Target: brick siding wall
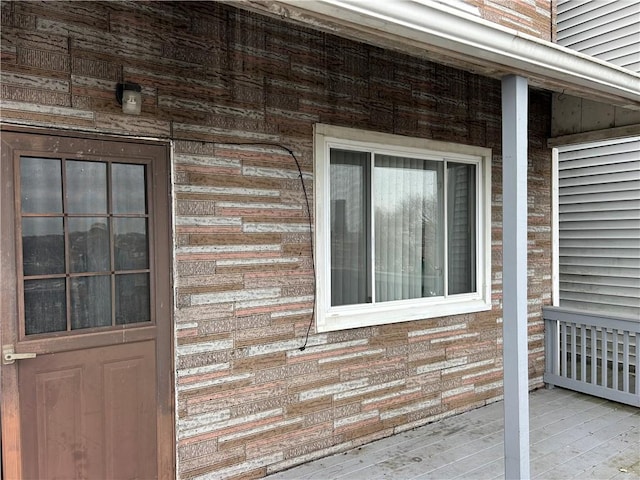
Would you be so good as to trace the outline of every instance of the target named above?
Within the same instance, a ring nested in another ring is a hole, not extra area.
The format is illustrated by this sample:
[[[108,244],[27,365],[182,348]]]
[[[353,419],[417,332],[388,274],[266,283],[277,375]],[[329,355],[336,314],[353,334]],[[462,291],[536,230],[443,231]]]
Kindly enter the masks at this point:
[[[500,399],[502,392],[501,235],[501,115],[500,82],[324,34],[215,3],[69,2],[2,2],[2,119],[7,122],[172,139],[175,230],[176,438],[180,478],[212,474],[216,478],[255,477],[395,433]],[[310,333],[308,349],[301,351],[315,298],[307,210],[296,164],[281,144],[292,150],[299,161],[311,203],[312,199],[312,127],[319,122],[493,148],[492,223],[493,311],[322,334]],[[542,305],[550,303],[551,279],[550,189],[551,162],[546,143],[550,122],[550,94],[531,90],[529,122],[529,308],[530,386],[541,386],[544,363]],[[122,78],[142,84],[143,105],[140,117],[123,115],[114,98],[115,84]]]
[[[467,4],[477,8],[481,18],[547,41],[553,41],[555,33],[555,11],[556,5],[554,0],[462,0]]]

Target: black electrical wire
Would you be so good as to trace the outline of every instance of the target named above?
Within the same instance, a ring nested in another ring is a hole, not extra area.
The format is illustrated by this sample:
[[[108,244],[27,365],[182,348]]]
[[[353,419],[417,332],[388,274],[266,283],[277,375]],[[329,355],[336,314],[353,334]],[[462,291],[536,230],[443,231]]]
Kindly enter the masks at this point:
[[[217,145],[250,146],[250,145],[263,146],[269,146],[279,148],[286,151],[293,159],[297,168],[305,200],[308,218],[309,230],[309,239],[311,250],[311,254],[313,278],[313,292],[314,297],[311,316],[305,337],[304,344],[298,350],[304,351],[307,345],[315,314],[316,277],[316,271],[314,254],[313,225],[309,199],[299,161],[292,150],[284,145],[276,143],[266,142],[210,142]]]

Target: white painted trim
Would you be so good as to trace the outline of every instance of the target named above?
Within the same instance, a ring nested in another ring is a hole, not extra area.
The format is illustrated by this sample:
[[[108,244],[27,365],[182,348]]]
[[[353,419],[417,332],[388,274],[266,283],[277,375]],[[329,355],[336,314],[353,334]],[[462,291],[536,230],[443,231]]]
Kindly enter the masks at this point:
[[[317,332],[323,332],[461,314],[491,310],[491,149],[460,144],[319,124],[314,127],[314,180],[316,229],[315,254],[317,279],[316,312]],[[476,274],[477,292],[449,297],[437,297],[349,306],[331,307],[330,302],[330,229],[329,206],[330,193],[329,182],[329,149],[335,146],[342,148],[353,148],[374,149],[378,152],[404,155],[409,154],[418,158],[429,158],[477,164],[477,196],[479,203],[476,213],[477,236],[476,249]]]
[[[552,252],[552,306],[559,306],[559,216],[559,148],[553,148],[552,153],[551,189],[552,204],[551,209]]]
[[[605,142],[637,136],[640,136],[640,123],[618,127],[608,128],[600,130],[564,135],[549,138],[547,142],[547,147],[567,147],[571,145],[588,144],[600,142]]]
[[[481,65],[495,65],[499,75],[514,73],[528,77],[532,84],[537,84],[556,91],[595,92],[617,99],[618,104],[626,108],[640,109],[640,75],[610,63],[500,25],[432,0],[406,1],[317,0],[301,2],[297,0],[277,0],[266,5],[274,13],[311,24],[313,28],[332,29],[371,41],[375,38],[428,51],[437,48],[441,52],[449,52],[451,56],[477,62]]]
[[[475,16],[480,17],[481,14],[479,8],[464,2],[464,0],[412,0],[416,3],[422,4],[428,6],[434,1],[467,13]]]
[[[630,135],[625,137],[612,139],[602,139],[588,142],[582,142],[578,144],[562,145],[556,146],[559,153],[570,151],[583,150],[603,146],[614,145],[623,143],[627,143],[640,140],[640,136],[636,135]]]

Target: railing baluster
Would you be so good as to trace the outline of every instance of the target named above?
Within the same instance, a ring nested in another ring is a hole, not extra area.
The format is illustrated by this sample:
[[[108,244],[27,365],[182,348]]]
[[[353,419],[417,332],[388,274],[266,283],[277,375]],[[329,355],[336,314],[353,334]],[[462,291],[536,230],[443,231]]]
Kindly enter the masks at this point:
[[[635,379],[635,392],[634,390],[635,395],[640,395],[640,353],[639,349],[640,345],[640,334],[636,333],[635,335],[635,347],[634,351],[635,359],[635,373],[634,371]]]
[[[553,349],[554,355],[552,360],[553,364],[553,373],[559,375],[560,371],[560,330],[558,321],[554,321],[553,324],[553,339],[552,339],[554,347]]]
[[[573,322],[570,326],[570,331],[571,353],[571,378],[575,380],[576,378],[576,336],[577,326]]]
[[[545,372],[548,373],[558,375],[559,353],[558,322],[554,320],[549,320],[545,319]],[[549,384],[550,389],[554,384]]]
[[[581,370],[580,380],[585,383],[587,375],[586,373],[587,369],[586,367],[587,365],[587,353],[586,355],[587,350],[586,346],[587,342],[586,331],[586,326],[581,324],[581,354],[580,358]]]
[[[561,359],[560,365],[561,369],[560,376],[567,377],[567,360],[566,356],[567,350],[567,326],[565,322],[560,322],[561,327],[560,350],[560,361]]]
[[[591,326],[591,354],[590,358],[591,362],[591,383],[595,385],[597,384],[597,363],[598,365],[597,358],[597,330],[595,326]]]
[[[608,370],[607,365],[607,355],[608,351],[607,338],[608,336],[606,327],[602,327],[601,332],[601,367],[601,385],[606,388],[608,386],[607,377]]]
[[[629,359],[629,332],[625,330],[623,333],[623,391],[629,393]]]
[[[612,331],[612,383],[613,381],[612,387],[614,390],[618,390],[618,341],[619,343],[618,336],[618,330],[614,328]]]

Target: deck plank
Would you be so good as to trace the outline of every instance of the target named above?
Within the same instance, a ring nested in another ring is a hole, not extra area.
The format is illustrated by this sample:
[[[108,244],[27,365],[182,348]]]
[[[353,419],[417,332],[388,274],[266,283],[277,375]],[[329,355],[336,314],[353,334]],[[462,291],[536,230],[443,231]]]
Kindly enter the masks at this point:
[[[324,458],[268,476],[269,480],[381,480],[385,479],[404,480],[456,479],[460,480],[499,479],[504,477],[503,414],[503,402],[499,402],[451,417],[362,446],[343,453]],[[541,480],[590,479],[640,480],[640,409],[558,388],[549,390],[541,389],[530,394],[530,449],[532,478]]]

